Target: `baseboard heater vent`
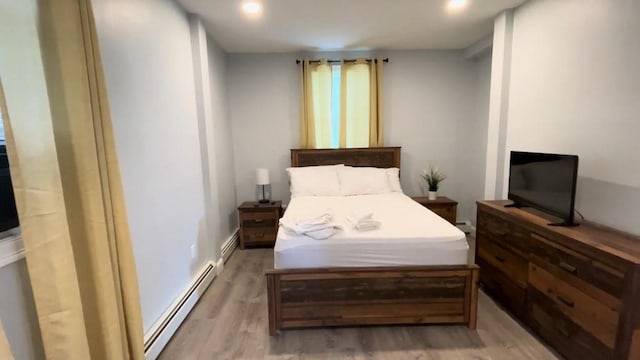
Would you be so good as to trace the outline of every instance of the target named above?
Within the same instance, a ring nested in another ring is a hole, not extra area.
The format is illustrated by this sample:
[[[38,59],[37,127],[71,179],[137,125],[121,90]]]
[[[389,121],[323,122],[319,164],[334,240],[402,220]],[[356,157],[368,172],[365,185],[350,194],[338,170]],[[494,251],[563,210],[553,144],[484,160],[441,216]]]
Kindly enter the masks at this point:
[[[468,235],[474,232],[476,230],[475,229],[471,223],[471,222],[467,220],[465,221],[460,221],[456,222],[456,226],[467,235]]]
[[[145,355],[146,359],[155,359],[159,354],[170,339],[173,334],[191,310],[201,295],[211,282],[215,276],[215,267],[213,263],[210,263],[202,270],[200,275],[182,295],[179,299],[177,299],[171,307],[169,312],[163,315],[163,320],[158,324],[154,326],[155,328],[144,344]]]
[[[239,231],[237,231],[222,245],[221,252],[221,256],[224,262],[226,262],[238,245],[239,233]]]

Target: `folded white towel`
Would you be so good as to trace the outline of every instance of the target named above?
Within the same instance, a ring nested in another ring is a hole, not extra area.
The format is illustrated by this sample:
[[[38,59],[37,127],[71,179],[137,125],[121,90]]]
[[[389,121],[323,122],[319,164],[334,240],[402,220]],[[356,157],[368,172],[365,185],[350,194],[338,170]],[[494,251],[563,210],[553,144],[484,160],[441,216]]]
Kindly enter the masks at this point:
[[[347,219],[351,224],[357,231],[369,231],[379,229],[382,223],[372,218],[373,214],[372,212],[360,209],[355,209],[351,215],[347,216]]]
[[[297,235],[304,235],[319,240],[328,238],[334,235],[341,227],[332,222],[333,216],[330,211],[326,211],[318,215],[310,218],[293,221],[289,219],[280,219],[280,225],[285,231]]]
[[[354,228],[358,231],[370,231],[375,230],[380,228],[381,224],[381,222],[376,220],[370,219],[368,220],[364,220],[354,225]]]

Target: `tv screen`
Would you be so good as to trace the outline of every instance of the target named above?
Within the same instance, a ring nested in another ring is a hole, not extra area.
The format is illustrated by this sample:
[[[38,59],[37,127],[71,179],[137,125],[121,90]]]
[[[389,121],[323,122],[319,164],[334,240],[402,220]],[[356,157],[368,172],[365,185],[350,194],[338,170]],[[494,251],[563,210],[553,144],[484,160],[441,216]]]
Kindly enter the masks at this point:
[[[578,162],[578,155],[568,155],[511,151],[508,198],[513,201],[515,206],[529,206],[563,219],[563,223],[558,225],[574,225],[574,209]]]
[[[19,224],[18,218],[9,170],[9,165],[5,145],[0,142],[0,232],[2,232],[17,227]]]

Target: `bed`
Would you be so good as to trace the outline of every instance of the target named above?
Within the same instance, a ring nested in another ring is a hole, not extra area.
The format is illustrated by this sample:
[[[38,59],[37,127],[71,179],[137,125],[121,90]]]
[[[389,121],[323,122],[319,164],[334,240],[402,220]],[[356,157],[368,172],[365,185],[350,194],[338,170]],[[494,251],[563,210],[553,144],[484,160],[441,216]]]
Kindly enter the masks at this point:
[[[463,234],[455,227],[401,193],[341,197],[294,197],[284,216],[303,212],[307,209],[330,207],[338,212],[358,206],[369,208],[385,221],[379,230],[357,234],[346,230],[326,240],[290,236],[279,230],[274,253],[274,269],[266,271],[270,336],[282,329],[320,327],[401,324],[464,324],[474,330],[476,326],[478,265],[467,264],[468,246]],[[400,168],[400,147],[395,147],[359,149],[291,149],[291,167],[342,164],[358,167]],[[336,219],[342,219],[344,214],[337,214]]]

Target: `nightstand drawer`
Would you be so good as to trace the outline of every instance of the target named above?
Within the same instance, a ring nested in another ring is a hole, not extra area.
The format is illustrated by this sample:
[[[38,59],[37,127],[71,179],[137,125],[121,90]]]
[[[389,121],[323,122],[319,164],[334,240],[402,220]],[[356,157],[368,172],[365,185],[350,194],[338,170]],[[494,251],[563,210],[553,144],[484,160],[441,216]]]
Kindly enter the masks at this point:
[[[268,217],[266,218],[252,219],[248,219],[247,220],[246,215],[242,222],[242,226],[247,227],[269,227],[273,228],[276,227],[277,221],[273,216]]]
[[[615,299],[609,299],[607,304],[599,301],[575,286],[563,280],[560,275],[554,274],[549,270],[543,268],[537,264],[532,262],[529,271],[529,286],[544,296],[553,303],[555,307],[569,319],[577,324],[609,348],[614,348],[615,344],[619,317]]]
[[[538,257],[556,268],[583,280],[604,291],[618,298],[622,297],[622,290],[624,287],[624,273],[617,269],[612,268],[547,239],[539,234],[532,233],[531,252]]]
[[[441,217],[449,221],[450,222],[455,223],[456,211],[455,207],[449,206],[430,206],[429,209]]]
[[[244,240],[245,245],[271,245],[275,242],[276,236],[276,232],[275,228],[271,227],[259,227],[255,228],[247,228],[243,229],[243,234]]]

